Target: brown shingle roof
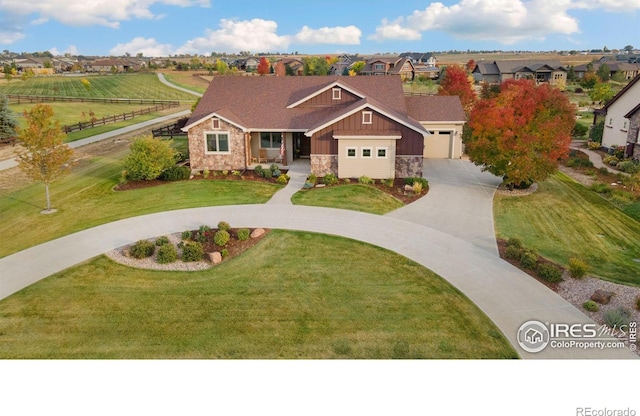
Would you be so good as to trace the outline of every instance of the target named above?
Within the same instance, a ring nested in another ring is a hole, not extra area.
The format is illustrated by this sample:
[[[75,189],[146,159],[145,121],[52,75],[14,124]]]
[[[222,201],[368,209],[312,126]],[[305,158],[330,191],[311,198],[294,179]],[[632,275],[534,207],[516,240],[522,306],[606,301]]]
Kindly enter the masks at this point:
[[[421,122],[462,122],[467,120],[462,106],[458,96],[407,96],[405,99],[409,116]]]

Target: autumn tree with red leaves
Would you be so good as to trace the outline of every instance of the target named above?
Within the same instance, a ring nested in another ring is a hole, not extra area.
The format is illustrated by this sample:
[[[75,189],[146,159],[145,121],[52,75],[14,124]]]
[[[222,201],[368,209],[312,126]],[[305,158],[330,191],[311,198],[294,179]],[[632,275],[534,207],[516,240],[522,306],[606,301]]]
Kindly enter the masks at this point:
[[[266,57],[261,57],[259,63],[257,67],[257,70],[258,74],[262,75],[266,75],[270,73],[271,67],[270,63],[269,62]]]
[[[458,65],[451,65],[444,69],[445,73],[440,83],[438,91],[438,95],[443,96],[451,96],[455,95],[459,96],[464,110],[466,114],[469,114],[476,100],[476,95],[467,73],[466,69]]]
[[[497,96],[479,101],[471,112],[468,124],[472,134],[465,140],[466,150],[472,162],[483,166],[483,170],[504,178],[504,184],[510,189],[517,187],[527,187],[534,182],[544,180],[557,169],[559,159],[568,155],[572,129],[575,123],[575,109],[566,96],[560,91],[546,84],[536,86],[533,81],[521,79],[507,81],[502,84],[500,92]]]

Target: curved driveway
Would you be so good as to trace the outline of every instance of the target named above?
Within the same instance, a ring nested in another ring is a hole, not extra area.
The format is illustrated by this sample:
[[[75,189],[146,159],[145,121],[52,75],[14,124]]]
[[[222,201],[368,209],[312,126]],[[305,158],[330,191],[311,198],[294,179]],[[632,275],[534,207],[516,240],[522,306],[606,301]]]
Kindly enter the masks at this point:
[[[491,188],[495,189],[495,179],[482,173],[468,162],[456,160],[429,162],[427,168],[431,191],[420,203],[385,216],[343,210],[292,205],[285,201],[256,205],[222,206],[171,211],[131,218],[107,224],[60,238],[0,259],[0,300],[43,278],[110,250],[138,240],[190,229],[224,220],[236,227],[262,227],[309,231],[343,236],[389,249],[405,256],[434,271],[457,287],[491,318],[524,358],[638,358],[628,350],[612,350],[547,349],[537,354],[526,353],[517,346],[516,333],[521,324],[529,320],[558,323],[592,323],[585,315],[543,285],[499,258],[494,252],[495,242],[488,242],[488,218],[474,220],[475,213],[487,213],[491,208]],[[280,192],[292,193],[297,181],[292,181],[292,187]],[[292,173],[301,168],[292,165]]]

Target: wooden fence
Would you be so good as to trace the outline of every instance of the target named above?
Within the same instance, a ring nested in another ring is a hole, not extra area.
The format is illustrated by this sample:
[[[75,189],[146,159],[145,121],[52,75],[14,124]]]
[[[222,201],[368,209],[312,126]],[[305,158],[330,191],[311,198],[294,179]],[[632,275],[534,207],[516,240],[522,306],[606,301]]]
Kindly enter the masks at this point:
[[[165,102],[164,104],[158,105],[144,109],[111,116],[104,117],[100,119],[95,118],[86,122],[81,122],[76,124],[63,126],[62,129],[67,133],[78,131],[85,129],[131,119],[137,116],[154,113],[165,109],[175,107],[180,104],[177,102]]]
[[[88,102],[112,104],[148,105],[161,105],[172,104],[175,106],[179,105],[178,101],[163,100],[141,99],[109,98],[93,98],[71,97],[44,96],[22,95],[10,94],[6,96],[10,104],[33,103],[56,102]]]

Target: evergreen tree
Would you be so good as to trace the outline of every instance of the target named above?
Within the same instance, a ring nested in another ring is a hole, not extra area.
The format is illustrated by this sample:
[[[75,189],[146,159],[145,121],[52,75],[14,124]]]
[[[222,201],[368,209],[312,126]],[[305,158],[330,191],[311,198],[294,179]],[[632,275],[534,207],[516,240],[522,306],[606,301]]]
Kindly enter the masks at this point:
[[[0,140],[5,139],[11,138],[16,136],[16,130],[18,123],[13,112],[9,109],[8,104],[8,99],[4,96],[0,94]]]

